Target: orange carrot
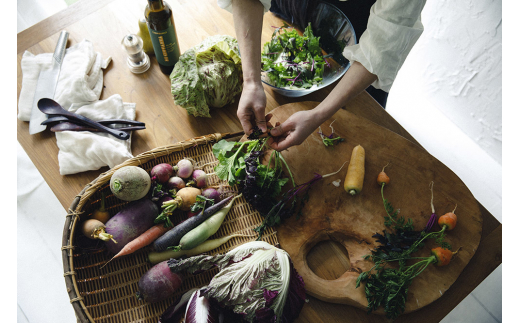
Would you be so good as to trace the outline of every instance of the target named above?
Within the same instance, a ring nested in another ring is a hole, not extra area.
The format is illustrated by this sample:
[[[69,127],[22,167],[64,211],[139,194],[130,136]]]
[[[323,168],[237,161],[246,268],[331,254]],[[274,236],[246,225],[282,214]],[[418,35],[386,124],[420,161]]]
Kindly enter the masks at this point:
[[[387,185],[389,183],[390,179],[388,175],[384,172],[384,170],[388,165],[388,164],[384,166],[382,170],[378,175],[377,178],[377,182],[379,185],[383,185],[383,184]]]
[[[445,214],[440,217],[439,218],[438,223],[441,227],[445,226],[447,231],[454,229],[457,223],[457,217],[455,213],[454,213],[457,206],[456,205],[454,210]]]
[[[458,251],[452,252],[451,250],[440,247],[435,248],[431,250],[433,256],[435,256],[436,261],[434,264],[437,266],[444,266],[449,264],[452,258]]]
[[[172,228],[167,227],[163,224],[158,224],[153,226],[149,229],[133,240],[129,242],[114,256],[106,263],[100,268],[102,268],[112,260],[121,256],[127,255],[132,253],[154,242],[157,238],[161,236],[166,232]]]

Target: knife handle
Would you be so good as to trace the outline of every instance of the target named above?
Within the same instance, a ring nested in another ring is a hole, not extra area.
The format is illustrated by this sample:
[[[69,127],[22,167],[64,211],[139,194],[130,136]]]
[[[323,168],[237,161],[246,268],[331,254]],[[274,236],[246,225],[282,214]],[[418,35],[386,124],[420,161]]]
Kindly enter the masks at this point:
[[[55,63],[61,64],[64,56],[68,39],[69,33],[66,31],[61,31],[60,36],[53,55],[53,59],[57,62]]]

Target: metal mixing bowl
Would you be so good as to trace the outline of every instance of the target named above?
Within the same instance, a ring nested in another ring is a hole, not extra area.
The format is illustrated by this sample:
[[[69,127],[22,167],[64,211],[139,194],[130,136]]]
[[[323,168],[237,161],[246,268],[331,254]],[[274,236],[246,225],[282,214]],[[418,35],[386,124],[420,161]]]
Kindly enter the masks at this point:
[[[356,44],[357,40],[355,32],[349,20],[343,12],[333,5],[328,3],[320,2],[313,13],[311,21],[311,25],[314,35],[320,37],[320,45],[326,54],[326,59],[330,66],[326,66],[324,70],[323,81],[320,85],[307,89],[294,89],[280,88],[270,84],[270,80],[267,72],[262,72],[262,82],[272,88],[275,92],[288,97],[300,97],[308,94],[327,86],[342,77],[350,66],[350,62],[342,55],[343,50],[346,46],[350,46]]]

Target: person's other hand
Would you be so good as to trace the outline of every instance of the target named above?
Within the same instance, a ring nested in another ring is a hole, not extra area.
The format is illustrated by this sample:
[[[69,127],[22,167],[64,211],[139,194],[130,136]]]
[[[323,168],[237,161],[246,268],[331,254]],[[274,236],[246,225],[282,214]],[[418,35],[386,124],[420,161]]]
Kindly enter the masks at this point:
[[[276,125],[270,132],[271,136],[268,141],[269,146],[277,151],[281,151],[293,146],[301,144],[319,125],[319,120],[315,117],[313,112],[311,110],[307,111],[300,111],[293,114],[282,124],[278,123]]]
[[[248,135],[252,132],[253,127],[257,125],[264,134],[267,130],[265,115],[266,98],[262,84],[260,84],[256,83],[244,83],[244,86],[238,106],[237,115],[242,126],[245,134]]]

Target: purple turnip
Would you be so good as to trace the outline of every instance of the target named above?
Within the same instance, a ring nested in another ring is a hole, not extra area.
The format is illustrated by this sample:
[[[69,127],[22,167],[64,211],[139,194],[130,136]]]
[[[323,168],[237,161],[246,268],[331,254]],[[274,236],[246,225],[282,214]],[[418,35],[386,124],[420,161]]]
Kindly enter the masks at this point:
[[[181,159],[174,168],[175,171],[177,171],[177,176],[181,177],[181,178],[185,179],[189,178],[192,174],[194,169],[194,167],[192,163],[189,159]]]
[[[185,187],[186,185],[183,179],[177,176],[174,176],[170,178],[167,183],[167,187],[168,191],[175,190],[175,192]]]
[[[153,180],[155,180],[160,183],[164,183],[168,181],[169,179],[173,174],[174,171],[173,166],[167,163],[162,163],[153,167],[150,173],[152,181]]]
[[[202,196],[207,197],[205,198],[213,199],[215,203],[219,202],[220,200],[220,193],[214,188],[209,187],[202,190]]]
[[[193,171],[192,176],[192,180],[186,185],[191,186],[195,186],[199,188],[202,188],[207,186],[207,177],[206,173],[203,170],[197,169]]]
[[[105,223],[105,229],[106,233],[111,234],[116,243],[110,240],[106,241],[106,246],[108,251],[114,254],[116,254],[129,242],[136,238],[154,225],[154,221],[159,213],[159,208],[149,199],[146,198],[130,203]]]

